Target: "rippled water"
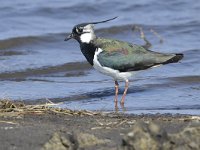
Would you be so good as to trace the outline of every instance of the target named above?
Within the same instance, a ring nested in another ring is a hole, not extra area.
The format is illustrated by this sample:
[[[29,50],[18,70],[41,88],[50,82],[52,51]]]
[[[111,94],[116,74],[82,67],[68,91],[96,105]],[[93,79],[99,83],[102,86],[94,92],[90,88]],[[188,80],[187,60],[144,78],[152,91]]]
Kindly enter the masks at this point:
[[[177,0],[161,1],[153,0],[127,1],[123,2],[119,0],[103,1],[90,0],[86,2],[80,1],[57,1],[37,0],[33,1],[19,0],[17,1],[2,1],[0,7],[0,20],[1,18],[0,30],[0,98],[9,98],[13,100],[38,101],[48,99],[56,102],[64,102],[60,107],[67,107],[73,109],[86,109],[91,110],[114,111],[114,83],[110,77],[102,75],[89,66],[84,57],[80,52],[78,43],[74,41],[65,42],[63,41],[66,35],[71,32],[72,27],[76,24],[89,21],[97,21],[114,17],[119,16],[116,20],[96,26],[96,35],[103,37],[108,37],[139,44],[143,44],[143,41],[139,39],[139,33],[133,33],[131,29],[134,23],[142,26],[147,37],[153,45],[152,49],[161,52],[184,53],[185,57],[180,63],[167,65],[146,71],[142,71],[132,79],[126,100],[123,110],[119,105],[119,110],[129,113],[177,113],[200,114],[200,44],[199,40],[200,36],[200,2],[196,0],[189,1],[185,0]],[[161,45],[158,38],[150,32],[150,28],[156,31],[163,37],[164,41]],[[123,81],[120,85],[120,98],[124,88]]]

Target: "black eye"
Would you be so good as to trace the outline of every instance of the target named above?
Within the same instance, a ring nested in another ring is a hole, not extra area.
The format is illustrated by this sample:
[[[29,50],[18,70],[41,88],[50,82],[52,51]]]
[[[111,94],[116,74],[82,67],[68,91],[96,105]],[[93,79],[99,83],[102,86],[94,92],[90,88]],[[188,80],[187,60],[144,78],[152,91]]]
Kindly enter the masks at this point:
[[[83,32],[83,29],[81,28],[76,28],[76,32],[79,33],[79,34]]]

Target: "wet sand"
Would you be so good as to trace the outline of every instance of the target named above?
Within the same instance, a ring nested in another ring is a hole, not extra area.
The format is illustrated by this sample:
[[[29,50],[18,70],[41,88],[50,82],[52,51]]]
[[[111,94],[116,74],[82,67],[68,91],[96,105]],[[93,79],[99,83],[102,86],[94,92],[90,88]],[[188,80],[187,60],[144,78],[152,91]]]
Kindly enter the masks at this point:
[[[153,138],[161,147],[167,145],[162,143],[169,140],[173,150],[173,146],[179,147],[181,145],[186,145],[185,149],[192,149],[199,148],[200,144],[194,141],[192,144],[186,143],[190,141],[179,138],[186,137],[190,138],[191,135],[198,140],[199,140],[200,130],[199,131],[200,123],[200,117],[187,115],[156,114],[152,115],[151,114],[139,115],[128,115],[121,113],[96,113],[90,112],[86,113],[74,112],[74,114],[60,113],[48,109],[41,113],[40,111],[32,111],[24,113],[23,111],[13,111],[1,112],[0,117],[0,149],[4,150],[17,149],[21,150],[48,149],[114,149],[132,149],[137,146],[138,141],[132,142],[135,139],[130,140],[132,133],[138,139],[145,139],[148,134],[148,141]],[[185,137],[183,131],[188,128],[192,133],[195,129],[195,133],[187,134]],[[181,144],[173,141],[178,139],[178,141],[183,141]],[[154,135],[156,135],[156,140],[155,140]],[[157,150],[160,147],[156,146]],[[156,145],[155,143],[150,145]]]

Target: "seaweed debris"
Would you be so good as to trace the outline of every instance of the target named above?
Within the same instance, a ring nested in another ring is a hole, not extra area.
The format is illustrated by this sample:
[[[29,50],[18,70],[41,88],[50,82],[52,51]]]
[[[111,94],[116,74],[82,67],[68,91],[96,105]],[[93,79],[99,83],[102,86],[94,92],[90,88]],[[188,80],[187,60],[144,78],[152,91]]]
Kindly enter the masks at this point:
[[[77,115],[85,115],[92,116],[100,114],[100,112],[91,111],[85,110],[73,110],[64,108],[54,107],[57,106],[61,103],[54,103],[48,100],[48,102],[44,104],[27,105],[24,103],[20,101],[15,102],[17,101],[5,100],[0,100],[0,112],[1,114],[10,113],[23,114],[33,113],[37,114],[54,113],[59,114],[72,115],[70,116]]]

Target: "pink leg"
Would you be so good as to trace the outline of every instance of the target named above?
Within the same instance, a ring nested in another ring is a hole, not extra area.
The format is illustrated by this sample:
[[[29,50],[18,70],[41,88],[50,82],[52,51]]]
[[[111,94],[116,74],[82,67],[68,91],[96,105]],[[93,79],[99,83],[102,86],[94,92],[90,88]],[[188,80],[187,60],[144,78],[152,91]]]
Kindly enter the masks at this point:
[[[118,104],[119,103],[115,102],[115,112],[118,112]]]
[[[129,83],[128,79],[127,81],[126,79],[125,85],[125,89],[121,100],[121,104],[124,104],[126,94],[128,89]]]
[[[115,103],[117,103],[118,99],[118,93],[119,85],[117,81],[115,81]]]

